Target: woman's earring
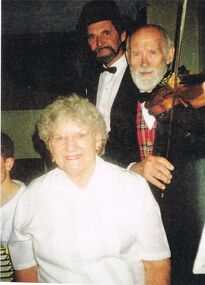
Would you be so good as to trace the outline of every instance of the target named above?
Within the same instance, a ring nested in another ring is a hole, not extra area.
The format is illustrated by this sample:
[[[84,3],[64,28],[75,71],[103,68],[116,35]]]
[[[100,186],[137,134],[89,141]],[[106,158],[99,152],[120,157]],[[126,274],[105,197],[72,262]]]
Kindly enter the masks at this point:
[[[55,160],[53,156],[53,153],[51,153],[51,157],[52,163],[55,163]]]

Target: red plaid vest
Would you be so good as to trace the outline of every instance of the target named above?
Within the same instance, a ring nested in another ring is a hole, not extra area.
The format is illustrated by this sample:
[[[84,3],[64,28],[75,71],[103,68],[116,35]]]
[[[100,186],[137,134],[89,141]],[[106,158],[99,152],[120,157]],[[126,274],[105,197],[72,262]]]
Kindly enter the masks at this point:
[[[137,107],[136,126],[138,143],[139,145],[141,160],[144,160],[147,156],[152,155],[153,147],[155,139],[156,127],[156,120],[154,124],[154,125],[150,131],[143,117],[141,107],[140,102],[138,102]]]

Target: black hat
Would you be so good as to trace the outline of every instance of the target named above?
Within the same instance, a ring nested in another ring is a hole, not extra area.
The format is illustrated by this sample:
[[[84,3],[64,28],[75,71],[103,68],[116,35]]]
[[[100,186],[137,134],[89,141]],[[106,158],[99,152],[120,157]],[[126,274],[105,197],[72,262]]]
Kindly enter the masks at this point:
[[[122,23],[120,14],[119,9],[115,3],[115,2],[111,0],[107,0],[103,1],[94,0],[85,4],[82,10],[77,27],[78,30],[82,32],[86,32],[87,26],[94,23],[105,20],[110,20],[117,29],[118,30],[122,30]]]

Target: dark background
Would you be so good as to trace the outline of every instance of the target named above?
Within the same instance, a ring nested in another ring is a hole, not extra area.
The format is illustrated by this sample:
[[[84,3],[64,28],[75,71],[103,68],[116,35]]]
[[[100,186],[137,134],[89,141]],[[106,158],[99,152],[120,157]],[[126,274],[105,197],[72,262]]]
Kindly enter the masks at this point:
[[[93,59],[88,50],[84,41],[75,30],[82,7],[87,1],[83,0],[49,1],[28,1],[14,1],[2,0],[2,91],[2,99],[1,104],[2,110],[20,110],[41,109],[59,95],[65,95],[75,87],[81,88],[83,83],[81,79],[84,72],[93,63]],[[121,12],[125,24],[129,32],[132,28],[140,23],[146,23],[146,0],[116,0]]]

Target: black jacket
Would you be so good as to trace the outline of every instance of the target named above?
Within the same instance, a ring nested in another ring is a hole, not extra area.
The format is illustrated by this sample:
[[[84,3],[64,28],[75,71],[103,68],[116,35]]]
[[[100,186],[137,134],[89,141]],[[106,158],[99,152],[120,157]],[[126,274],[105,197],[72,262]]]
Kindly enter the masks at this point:
[[[181,105],[177,105],[174,110],[168,159],[175,167],[173,174],[172,182],[166,188],[163,199],[161,195],[162,192],[152,185],[150,186],[155,197],[159,204],[165,229],[171,250],[172,256],[172,264],[173,284],[176,284],[174,279],[181,280],[182,284],[189,284],[192,280],[193,284],[205,284],[205,283],[193,283],[197,277],[192,274],[193,263],[197,250],[201,233],[205,218],[205,107],[199,109],[185,108]],[[169,119],[169,114],[165,114],[157,123],[157,128],[154,149],[154,154],[166,157]],[[201,282],[205,282],[204,278]]]
[[[111,129],[105,151],[105,159],[119,164],[126,167],[129,163],[140,159],[139,155],[139,151],[137,143],[136,128],[136,107],[138,95],[137,89],[132,80],[128,66],[123,77],[118,91],[112,106],[111,111]],[[97,89],[99,77],[95,77],[94,79],[89,81],[87,85],[87,96],[92,103],[96,104]]]

